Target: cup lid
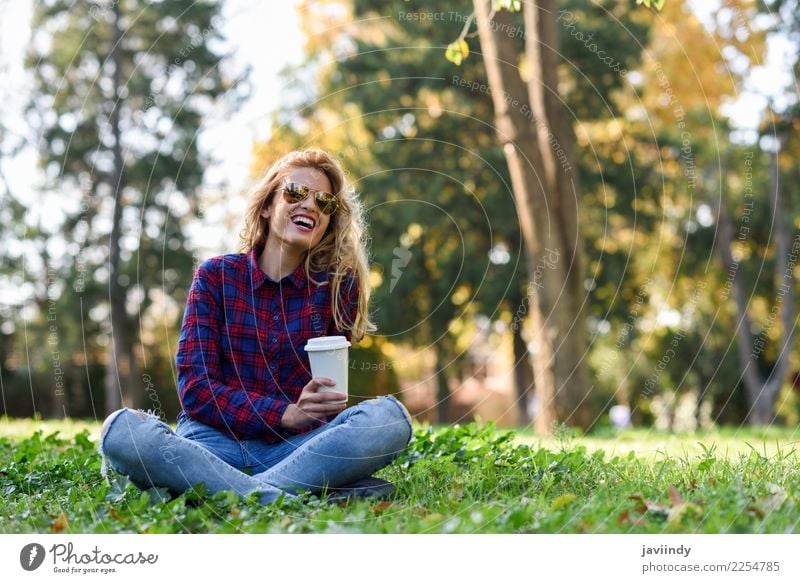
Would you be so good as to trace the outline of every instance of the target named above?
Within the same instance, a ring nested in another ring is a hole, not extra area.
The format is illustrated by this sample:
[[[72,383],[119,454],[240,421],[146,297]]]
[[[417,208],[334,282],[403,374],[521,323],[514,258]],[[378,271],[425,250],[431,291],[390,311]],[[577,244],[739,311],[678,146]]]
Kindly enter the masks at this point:
[[[351,343],[347,340],[345,336],[328,336],[324,337],[312,338],[307,341],[305,348],[306,352],[315,351],[332,350],[344,348],[351,346]]]

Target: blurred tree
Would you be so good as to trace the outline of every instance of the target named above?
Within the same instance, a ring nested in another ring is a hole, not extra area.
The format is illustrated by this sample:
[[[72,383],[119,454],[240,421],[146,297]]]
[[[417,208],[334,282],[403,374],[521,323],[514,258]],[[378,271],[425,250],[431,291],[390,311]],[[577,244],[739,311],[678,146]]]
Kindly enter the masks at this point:
[[[639,185],[638,217],[651,220],[659,215],[658,246],[647,246],[635,259],[640,268],[668,284],[654,297],[648,333],[638,344],[652,360],[649,374],[638,382],[643,404],[656,387],[677,391],[695,388],[700,402],[711,396],[716,400],[714,418],[722,421],[763,423],[773,419],[775,398],[787,375],[790,356],[793,292],[791,286],[781,291],[789,234],[781,219],[798,214],[777,187],[769,150],[781,140],[781,122],[770,126],[769,135],[753,145],[755,137],[744,137],[725,116],[724,104],[736,99],[752,69],[763,64],[770,22],[785,24],[793,19],[767,17],[767,8],[759,17],[757,4],[746,0],[726,0],[710,16],[710,21],[702,25],[685,2],[669,2],[654,25],[653,39],[639,77],[636,96],[622,95],[628,119],[628,136],[633,144]],[[678,361],[659,377],[652,369],[669,354]],[[682,67],[691,74],[675,73]]]
[[[56,190],[58,207],[50,209],[43,272],[64,285],[38,285],[38,298],[48,298],[57,313],[60,340],[88,361],[92,345],[105,347],[105,412],[113,411],[121,405],[144,406],[150,389],[139,373],[139,360],[147,357],[140,340],[141,320],[151,309],[164,310],[155,298],[170,298],[190,279],[194,262],[181,223],[197,213],[197,200],[207,160],[199,153],[196,138],[203,119],[223,95],[235,102],[243,96],[242,85],[220,65],[227,55],[219,29],[220,3],[183,0],[153,3],[136,0],[76,3],[59,0],[49,0],[36,4],[33,26],[34,36],[27,62],[36,83],[27,118],[40,134],[41,163],[51,188]]]
[[[719,207],[719,253],[726,272],[731,275],[732,297],[736,312],[736,332],[740,374],[748,405],[746,420],[754,426],[773,423],[777,398],[787,376],[796,318],[794,269],[800,249],[800,238],[790,251],[792,240],[787,222],[794,215],[786,195],[779,165],[779,156],[785,151],[792,122],[790,116],[771,120],[768,127],[763,128],[772,139],[772,149],[763,157],[768,159],[768,192],[769,210],[767,215],[771,223],[765,239],[772,244],[772,275],[769,287],[773,298],[768,316],[759,323],[759,334],[752,333],[757,329],[753,321],[750,304],[754,298],[746,288],[747,283],[738,269],[743,258],[741,241],[750,235],[753,203],[751,186],[750,200],[744,202],[745,211],[743,224],[735,226],[724,204]],[[765,350],[771,338],[775,340],[775,352],[771,353]],[[770,246],[765,245],[762,249],[762,267]],[[752,182],[751,170],[745,179]],[[794,258],[790,266],[790,257]]]
[[[732,299],[736,310],[736,332],[740,377],[747,400],[746,420],[753,425],[771,424],[774,420],[779,393],[786,384],[791,362],[797,315],[796,304],[796,270],[800,248],[800,223],[796,218],[800,213],[800,204],[796,202],[798,190],[796,156],[800,143],[796,138],[800,123],[800,94],[796,81],[800,66],[800,19],[797,0],[775,0],[744,8],[728,1],[725,6],[735,17],[717,20],[717,28],[726,40],[743,37],[738,27],[744,14],[749,22],[760,20],[770,23],[759,32],[794,43],[794,62],[790,64],[796,82],[783,88],[771,87],[772,92],[784,93],[777,98],[787,104],[777,113],[772,103],[765,113],[759,134],[760,155],[749,152],[741,166],[745,168],[740,178],[745,185],[741,218],[736,226],[724,204],[719,207],[720,241],[718,250],[727,273],[731,274]],[[760,261],[755,284],[746,281],[740,267],[751,231],[757,233],[760,226],[762,247],[752,255]],[[755,184],[753,166],[766,168],[766,194]],[[764,302],[753,302],[754,289],[762,290]],[[767,206],[766,212],[754,212],[757,203]]]
[[[588,398],[591,390],[586,365],[586,300],[584,255],[579,227],[579,193],[573,148],[574,138],[570,120],[558,87],[559,50],[558,7],[554,0],[524,3],[524,50],[511,31],[516,29],[507,10],[495,10],[500,4],[510,9],[517,3],[474,0],[474,7],[483,59],[493,100],[495,125],[508,165],[524,242],[528,277],[533,282],[544,261],[550,271],[536,287],[529,286],[528,301],[534,332],[534,376],[539,409],[535,422],[538,433],[548,433],[556,421],[587,428],[593,419]]]
[[[528,319],[528,291],[536,290],[550,268],[540,265],[532,283],[520,267],[522,240],[506,165],[491,124],[491,94],[482,62],[469,58],[456,69],[440,57],[445,44],[465,28],[472,6],[469,2],[454,2],[434,19],[423,16],[431,11],[423,2],[358,2],[308,3],[301,11],[307,32],[311,68],[318,73],[318,89],[303,93],[314,73],[292,72],[296,81],[285,91],[296,98],[276,120],[273,137],[258,148],[257,159],[273,159],[287,143],[278,137],[293,134],[290,146],[323,145],[337,153],[356,175],[371,208],[370,219],[374,234],[373,254],[381,282],[375,295],[382,330],[409,330],[400,337],[421,347],[433,346],[437,352],[440,418],[444,419],[451,374],[475,325],[469,321],[480,312],[512,323],[515,370],[520,416],[527,423],[526,393],[532,382],[522,322]],[[609,104],[609,93],[621,85],[620,77],[596,66],[596,56],[576,38],[567,34],[565,44],[575,68],[563,75],[573,90],[568,92],[569,106],[594,120],[610,114],[587,104],[581,88],[587,79],[596,89],[598,102]],[[607,9],[619,14],[624,2],[608,2],[591,13],[596,32],[613,43],[623,29],[608,25]],[[638,58],[639,44],[619,42],[619,66],[629,66]],[[646,28],[637,20],[629,28],[641,36]],[[522,31],[521,15],[513,15],[515,29]],[[583,10],[580,1],[568,5]]]
[[[474,356],[469,341],[472,317],[480,311],[496,316],[515,308],[508,305],[509,287],[522,285],[515,269],[514,231],[516,226],[507,190],[492,188],[498,179],[505,181],[502,159],[489,129],[482,120],[488,113],[488,96],[469,92],[454,85],[449,64],[439,58],[442,43],[462,26],[457,20],[444,30],[426,23],[390,18],[368,27],[341,26],[343,22],[408,8],[406,3],[340,2],[339,26],[324,17],[334,11],[311,2],[302,13],[307,32],[310,67],[317,73],[318,86],[297,98],[278,114],[271,138],[256,149],[259,169],[288,148],[314,145],[328,149],[339,156],[368,207],[370,228],[373,234],[372,257],[375,315],[381,334],[378,343],[407,342],[421,355],[429,348],[435,353],[438,419],[447,421],[450,385],[460,377],[464,361]],[[293,70],[289,95],[311,75]],[[420,63],[436,66],[420,75]],[[480,80],[480,66],[469,72]]]

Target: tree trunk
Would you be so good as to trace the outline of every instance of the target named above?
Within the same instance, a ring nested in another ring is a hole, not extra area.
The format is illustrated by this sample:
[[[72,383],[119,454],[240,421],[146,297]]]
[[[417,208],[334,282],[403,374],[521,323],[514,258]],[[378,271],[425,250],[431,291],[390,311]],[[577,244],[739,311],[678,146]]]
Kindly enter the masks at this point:
[[[450,419],[450,409],[449,402],[451,394],[448,379],[448,375],[446,374],[447,366],[445,351],[442,345],[443,340],[441,339],[435,343],[436,364],[435,365],[436,370],[437,392],[436,399],[437,419],[438,423],[443,424],[449,423]]]
[[[751,415],[748,420],[752,425],[772,424],[775,416],[775,406],[780,391],[789,369],[789,357],[794,335],[794,278],[792,269],[788,269],[789,241],[789,233],[786,223],[790,210],[783,194],[779,175],[780,169],[778,161],[785,137],[781,135],[777,141],[777,149],[770,154],[770,196],[771,208],[774,224],[775,246],[775,257],[774,278],[777,289],[775,307],[780,306],[780,330],[777,359],[759,395],[751,405]]]
[[[522,322],[518,322],[512,327],[513,341],[514,367],[514,378],[516,391],[518,414],[518,423],[526,427],[531,421],[528,411],[528,400],[531,394],[531,390],[533,386],[533,372],[529,355],[527,344],[522,334]],[[522,301],[521,296],[516,295],[514,298],[513,306],[517,306],[522,305]]]
[[[124,161],[122,154],[120,121],[121,57],[120,45],[122,37],[120,25],[120,11],[118,3],[114,3],[113,8],[114,15],[111,57],[113,68],[113,83],[115,99],[110,115],[109,121],[113,136],[113,168],[111,180],[115,198],[109,242],[109,291],[111,332],[108,347],[108,359],[105,378],[105,397],[106,415],[122,406],[122,389],[120,379],[120,364],[129,352],[126,348],[127,336],[125,292],[119,281],[120,273],[120,245],[122,212],[123,168]],[[130,402],[125,405],[135,405]]]
[[[740,374],[747,396],[748,402],[752,404],[760,391],[762,384],[762,380],[758,372],[758,364],[753,353],[753,338],[751,332],[751,321],[747,309],[747,295],[741,275],[739,263],[733,259],[731,248],[733,243],[733,227],[724,204],[719,205],[719,251],[724,269],[730,282],[732,298],[736,309],[737,318],[735,331],[737,338],[737,348]]]
[[[591,388],[585,360],[587,343],[585,316],[587,304],[579,223],[578,176],[574,166],[573,135],[568,112],[558,92],[558,68],[561,61],[556,20],[558,9],[556,0],[539,0],[524,3],[523,11],[526,30],[526,57],[532,73],[527,81],[529,99],[532,105],[538,131],[539,145],[546,177],[546,188],[543,194],[551,211],[552,239],[559,246],[551,248],[564,255],[557,264],[558,276],[549,298],[555,297],[560,303],[547,312],[549,318],[553,320],[558,334],[554,375],[557,384],[556,401],[558,419],[583,427],[590,426],[594,418],[587,402]]]
[[[734,260],[731,249],[734,239],[733,226],[724,205],[720,205],[719,250],[724,268],[731,281],[732,294],[737,315],[736,335],[740,369],[749,408],[746,420],[750,425],[766,425],[774,421],[774,407],[789,366],[789,354],[794,334],[794,305],[793,276],[786,273],[788,262],[788,232],[785,222],[790,213],[781,191],[778,162],[781,140],[778,140],[778,151],[771,155],[770,205],[774,223],[775,264],[774,279],[778,292],[773,310],[780,305],[780,329],[778,357],[768,377],[764,379],[759,372],[759,356],[768,338],[766,331],[755,341],[751,333],[751,321],[748,311],[748,296],[741,278],[739,264]],[[769,321],[767,327],[773,323]]]
[[[555,420],[587,428],[593,420],[586,401],[590,390],[584,359],[586,349],[584,299],[580,238],[578,232],[577,196],[570,151],[569,124],[559,103],[554,74],[558,58],[555,45],[544,51],[538,49],[542,33],[551,40],[556,36],[555,13],[541,17],[539,5],[525,4],[527,59],[532,76],[526,86],[517,67],[520,55],[513,38],[505,33],[511,26],[509,13],[503,9],[494,15],[495,25],[491,24],[490,6],[488,0],[474,0],[482,53],[494,104],[496,129],[507,160],[526,252],[526,264],[529,277],[528,296],[534,340],[534,380],[539,413],[535,421],[537,433],[549,433]]]
[[[127,347],[128,351],[127,359],[128,363],[128,384],[127,391],[128,399],[137,407],[154,408],[151,400],[144,390],[144,383],[140,375],[140,371],[135,348],[134,335],[132,332],[128,337],[130,340]]]

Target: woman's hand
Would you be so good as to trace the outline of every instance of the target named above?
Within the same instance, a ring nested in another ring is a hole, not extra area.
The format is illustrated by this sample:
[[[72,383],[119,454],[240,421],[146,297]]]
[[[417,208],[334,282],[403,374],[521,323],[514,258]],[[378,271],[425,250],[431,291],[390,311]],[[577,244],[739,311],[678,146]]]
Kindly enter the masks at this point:
[[[336,382],[328,377],[313,378],[303,389],[297,402],[291,404],[287,407],[281,420],[281,427],[294,429],[304,427],[316,421],[321,420],[330,415],[335,415],[346,409],[346,402],[334,403],[330,401],[346,401],[347,396],[343,393],[327,392],[319,393],[318,388],[325,386],[335,386]]]

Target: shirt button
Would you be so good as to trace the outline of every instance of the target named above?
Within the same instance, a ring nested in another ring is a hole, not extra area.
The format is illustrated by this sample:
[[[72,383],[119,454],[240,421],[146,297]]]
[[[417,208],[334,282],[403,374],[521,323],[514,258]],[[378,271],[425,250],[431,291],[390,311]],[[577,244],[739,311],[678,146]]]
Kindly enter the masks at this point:
[[[273,321],[277,321],[278,319],[278,315],[276,314],[277,315],[273,315]]]
[[[272,343],[276,343],[277,342],[277,338],[276,337],[272,337],[271,341]]]
[[[277,366],[276,363],[272,362],[274,363],[270,363],[270,368],[274,370],[276,367]]]

